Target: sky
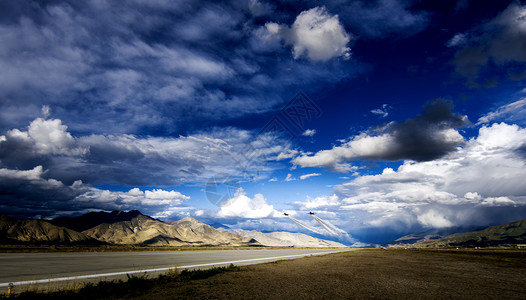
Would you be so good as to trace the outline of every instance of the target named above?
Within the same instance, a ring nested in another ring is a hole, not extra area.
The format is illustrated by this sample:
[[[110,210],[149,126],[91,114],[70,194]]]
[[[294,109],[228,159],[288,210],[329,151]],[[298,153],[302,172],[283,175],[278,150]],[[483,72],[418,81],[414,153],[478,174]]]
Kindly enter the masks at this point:
[[[520,1],[431,0],[325,1],[184,1],[152,0],[0,1],[0,213],[16,217],[49,219],[59,216],[76,216],[90,211],[135,210],[162,220],[176,220],[189,216],[211,225],[251,230],[300,232],[357,245],[384,243],[410,233],[481,228],[526,218],[526,4]]]

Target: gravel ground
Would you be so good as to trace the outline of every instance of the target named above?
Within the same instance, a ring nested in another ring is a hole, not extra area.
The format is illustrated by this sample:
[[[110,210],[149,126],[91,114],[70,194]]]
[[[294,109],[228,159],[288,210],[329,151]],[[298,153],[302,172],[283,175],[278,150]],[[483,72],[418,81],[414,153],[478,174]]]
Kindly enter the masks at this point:
[[[356,251],[243,267],[240,271],[224,273],[205,279],[161,284],[157,285],[135,299],[331,299],[526,299],[526,251],[475,250],[467,251],[382,249],[365,249]]]

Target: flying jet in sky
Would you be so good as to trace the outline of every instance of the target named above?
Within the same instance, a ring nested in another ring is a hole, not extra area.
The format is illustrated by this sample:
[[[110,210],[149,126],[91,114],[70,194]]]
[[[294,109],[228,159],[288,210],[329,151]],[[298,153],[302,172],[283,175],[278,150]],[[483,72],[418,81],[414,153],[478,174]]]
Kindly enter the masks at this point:
[[[314,215],[316,213],[310,212],[309,213],[310,215]]]
[[[284,215],[286,216],[290,215],[288,213],[284,212]]]

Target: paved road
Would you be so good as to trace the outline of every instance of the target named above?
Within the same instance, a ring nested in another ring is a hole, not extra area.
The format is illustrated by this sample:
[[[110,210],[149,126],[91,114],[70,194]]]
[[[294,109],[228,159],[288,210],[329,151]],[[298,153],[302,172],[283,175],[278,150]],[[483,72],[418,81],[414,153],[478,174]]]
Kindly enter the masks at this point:
[[[10,282],[14,282],[20,285],[29,284],[29,281],[62,281],[66,278],[71,279],[94,277],[107,277],[111,275],[122,275],[129,272],[162,271],[171,268],[188,268],[203,267],[233,263],[237,265],[252,264],[272,261],[283,259],[299,258],[308,255],[315,255],[344,251],[349,249],[338,250],[330,249],[281,249],[279,250],[223,250],[201,251],[166,251],[144,252],[98,252],[92,253],[88,252],[74,253],[0,253],[0,287],[5,287]]]

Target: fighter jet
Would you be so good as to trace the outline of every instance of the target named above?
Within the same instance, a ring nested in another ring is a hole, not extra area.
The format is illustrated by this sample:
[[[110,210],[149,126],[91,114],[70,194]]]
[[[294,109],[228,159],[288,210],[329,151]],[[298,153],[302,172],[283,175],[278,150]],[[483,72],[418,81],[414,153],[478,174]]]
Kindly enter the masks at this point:
[[[314,215],[316,213],[310,212],[309,213],[310,215]]]
[[[284,215],[286,216],[290,215],[288,213],[284,212]]]

